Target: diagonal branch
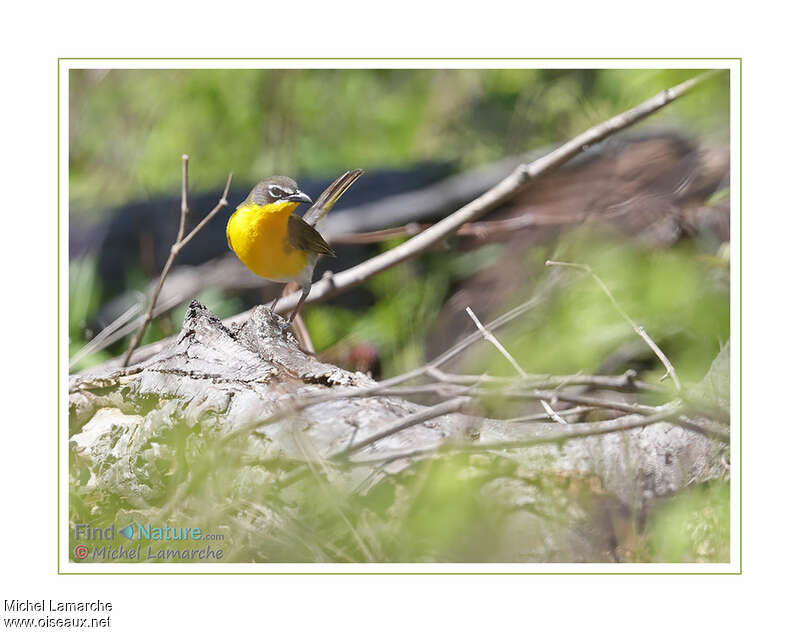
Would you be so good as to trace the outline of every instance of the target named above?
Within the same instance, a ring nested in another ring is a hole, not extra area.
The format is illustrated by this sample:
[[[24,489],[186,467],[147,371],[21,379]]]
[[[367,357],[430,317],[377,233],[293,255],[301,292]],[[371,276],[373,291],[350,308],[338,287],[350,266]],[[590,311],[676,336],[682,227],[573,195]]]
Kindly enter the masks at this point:
[[[475,324],[478,329],[486,340],[496,347],[497,350],[505,357],[518,373],[521,377],[525,378],[527,375],[526,373],[519,364],[494,335],[486,329],[469,306],[467,306],[466,311]]]
[[[329,459],[341,459],[359,451],[364,448],[396,433],[440,416],[460,411],[472,401],[469,397],[461,396],[422,410],[402,418],[399,422],[388,428],[351,445],[344,449],[330,456]]]
[[[189,155],[183,154],[182,162],[181,213],[178,234],[175,242],[171,248],[168,258],[162,270],[160,278],[153,291],[142,323],[135,335],[131,340],[122,362],[122,367],[127,367],[135,350],[140,344],[145,331],[153,317],[155,306],[167,276],[180,252],[188,243],[217,213],[220,209],[228,205],[227,198],[233,174],[229,173],[226,185],[221,198],[218,203],[189,234],[185,235],[186,222],[189,210],[188,203],[188,167]]]
[[[709,71],[664,91],[642,103],[589,129],[543,157],[531,163],[521,165],[502,181],[474,200],[406,242],[359,265],[337,274],[328,282],[322,280],[313,286],[305,303],[311,303],[334,296],[393,266],[421,253],[455,232],[464,224],[478,219],[529,186],[534,181],[556,169],[593,145],[649,116],[690,91],[703,81],[709,78],[715,71]],[[294,308],[300,298],[300,293],[295,293],[277,303],[276,311],[284,313]]]
[[[562,424],[568,424],[568,422],[555,411],[552,408],[547,402],[547,401],[541,398],[540,402],[548,415],[553,421]]]

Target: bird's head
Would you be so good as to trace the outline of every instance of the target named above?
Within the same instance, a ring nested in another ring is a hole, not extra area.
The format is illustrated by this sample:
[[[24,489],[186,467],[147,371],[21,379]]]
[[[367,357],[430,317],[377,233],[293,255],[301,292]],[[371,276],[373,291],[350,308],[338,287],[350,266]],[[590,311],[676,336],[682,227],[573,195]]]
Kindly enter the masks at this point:
[[[290,178],[283,176],[272,176],[261,181],[253,188],[245,201],[240,206],[251,204],[262,206],[279,203],[293,203],[295,206],[300,203],[311,203],[309,196],[300,190],[296,182]]]

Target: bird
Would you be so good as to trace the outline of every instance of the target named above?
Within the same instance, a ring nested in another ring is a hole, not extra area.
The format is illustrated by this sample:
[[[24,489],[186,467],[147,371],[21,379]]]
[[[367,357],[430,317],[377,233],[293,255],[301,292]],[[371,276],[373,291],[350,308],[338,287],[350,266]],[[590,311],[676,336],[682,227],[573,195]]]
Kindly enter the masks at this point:
[[[272,281],[281,282],[297,281],[301,288],[301,297],[289,318],[291,323],[309,294],[314,268],[321,255],[335,257],[335,253],[315,227],[353,183],[364,173],[362,169],[353,169],[338,177],[319,197],[303,216],[292,214],[301,203],[311,204],[311,198],[300,190],[296,182],[287,176],[272,176],[257,183],[242,203],[238,205],[228,221],[226,231],[228,246],[251,272]],[[271,307],[273,311],[277,301],[277,297]]]

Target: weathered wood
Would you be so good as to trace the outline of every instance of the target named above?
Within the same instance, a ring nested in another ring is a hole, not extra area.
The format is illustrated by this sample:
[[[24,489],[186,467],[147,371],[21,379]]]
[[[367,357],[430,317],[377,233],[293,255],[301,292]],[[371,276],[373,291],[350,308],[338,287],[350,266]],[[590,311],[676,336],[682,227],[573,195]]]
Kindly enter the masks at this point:
[[[330,482],[344,495],[366,496],[380,486],[402,487],[406,471],[411,472],[430,454],[391,460],[392,456],[438,447],[469,444],[474,454],[466,458],[467,470],[489,464],[505,464],[482,486],[482,493],[509,516],[488,558],[507,560],[613,560],[614,522],[597,516],[632,516],[645,513],[651,502],[693,483],[728,477],[727,446],[698,432],[667,422],[615,433],[505,450],[480,451],[481,445],[544,438],[553,433],[554,423],[510,423],[454,412],[428,419],[429,408],[395,397],[376,396],[324,398],[333,392],[346,395],[376,384],[368,376],[321,362],[300,350],[284,319],[261,307],[245,322],[228,329],[200,303],[191,303],[181,332],[171,345],[141,364],[92,376],[78,375],[70,382],[70,427],[72,493],[89,513],[106,516],[135,511],[161,517],[176,512],[185,517],[198,509],[191,492],[223,465],[249,482],[257,471],[269,480],[257,490],[288,496],[306,473]],[[249,526],[251,538],[284,524],[272,513],[254,513],[241,489],[214,491],[214,503],[233,503],[227,520]],[[320,396],[322,401],[251,432],[235,434],[293,403]],[[576,481],[587,494],[576,496],[553,481]],[[250,557],[271,556],[256,544],[242,545]],[[563,518],[555,522],[541,506],[560,506]],[[207,457],[205,470],[192,468],[201,453]],[[403,420],[408,428],[390,434],[386,433]],[[323,555],[309,555],[314,560],[327,560]],[[592,422],[568,427],[591,427]]]

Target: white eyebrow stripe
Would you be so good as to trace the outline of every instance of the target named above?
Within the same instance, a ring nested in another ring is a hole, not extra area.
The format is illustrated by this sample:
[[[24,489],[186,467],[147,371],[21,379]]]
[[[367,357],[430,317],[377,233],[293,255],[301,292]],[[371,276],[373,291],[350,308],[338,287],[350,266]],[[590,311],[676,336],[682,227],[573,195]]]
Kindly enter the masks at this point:
[[[281,195],[289,196],[293,194],[294,192],[277,185],[272,185],[270,188],[270,192],[274,197],[275,193],[273,192],[280,192]]]

